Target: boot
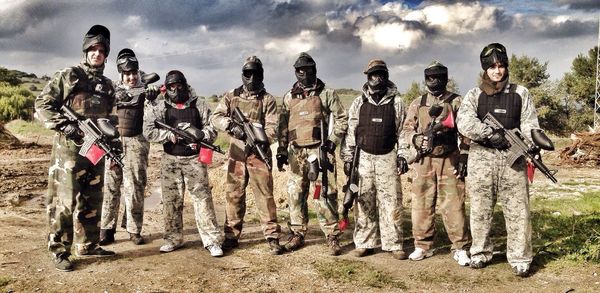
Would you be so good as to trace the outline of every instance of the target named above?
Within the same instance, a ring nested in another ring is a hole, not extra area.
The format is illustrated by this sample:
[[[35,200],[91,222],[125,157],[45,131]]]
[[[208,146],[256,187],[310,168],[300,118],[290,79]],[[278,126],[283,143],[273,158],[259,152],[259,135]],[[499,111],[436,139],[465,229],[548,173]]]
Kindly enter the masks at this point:
[[[108,245],[114,243],[115,239],[114,240],[114,235],[116,231],[116,229],[102,229],[101,228],[100,233],[99,245]]]
[[[239,243],[237,239],[231,238],[225,238],[224,242],[222,244],[222,249],[226,251],[229,251],[234,249],[238,247],[239,245]]]
[[[275,238],[271,238],[267,240],[269,245],[271,255],[279,255],[283,253],[284,249],[279,243],[279,240]]]
[[[130,233],[130,239],[134,244],[139,245],[145,244],[145,242],[144,238],[141,237],[140,233]]]
[[[297,250],[302,247],[303,247],[305,243],[303,234],[295,233],[289,238],[289,240],[285,245],[285,249],[288,251],[292,251]]]
[[[329,249],[330,249],[330,255],[335,256],[337,256],[341,254],[341,247],[339,241],[338,236],[334,235],[329,235],[327,240]]]
[[[69,272],[73,270],[73,266],[69,259],[69,254],[64,252],[56,255],[53,260],[55,267],[58,271],[67,272]]]
[[[370,255],[374,253],[374,249],[370,248],[358,248],[354,250],[354,256],[358,257],[362,257]]]
[[[395,250],[391,252],[391,253],[394,259],[400,260],[404,260],[408,258],[407,254],[402,250]]]
[[[76,250],[76,255],[80,257],[83,256],[93,256],[97,257],[114,256],[115,252],[114,251],[106,250],[99,246],[95,245],[95,246],[87,248],[81,248]]]

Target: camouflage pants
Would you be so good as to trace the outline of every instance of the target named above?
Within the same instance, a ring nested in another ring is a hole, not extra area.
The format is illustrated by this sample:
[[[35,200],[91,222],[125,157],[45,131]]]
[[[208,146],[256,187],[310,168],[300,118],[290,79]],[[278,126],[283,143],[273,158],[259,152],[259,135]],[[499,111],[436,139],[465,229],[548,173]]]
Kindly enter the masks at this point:
[[[124,157],[123,156],[124,169],[119,168],[111,170],[108,165],[105,171],[105,185],[103,206],[101,224],[101,229],[115,229],[117,224],[122,188],[125,201],[125,211],[127,222],[127,231],[130,233],[141,233],[143,224],[144,202],[144,192],[147,179],[147,173],[148,157],[150,145],[142,135],[131,137],[121,137]]]
[[[498,153],[496,150],[473,144],[470,150],[468,165],[469,174],[467,182],[467,191],[471,198],[470,221],[473,242],[470,251],[472,259],[487,262],[492,259],[493,247],[490,237],[494,207],[497,201],[501,204],[506,224],[507,238],[507,260],[513,266],[520,263],[530,264],[532,260],[532,248],[531,241],[532,233],[529,204],[529,192],[524,159],[520,159],[512,166],[507,166],[506,155]]]
[[[319,152],[319,145],[312,147],[291,147],[289,154],[289,164],[290,170],[287,188],[288,190],[290,221],[292,232],[305,235],[307,231],[307,226],[309,219],[307,201],[309,196],[313,198],[317,211],[317,216],[320,227],[325,236],[333,235],[338,236],[340,233],[338,222],[339,218],[337,197],[336,170],[334,166],[334,172],[327,172],[328,188],[326,196],[318,195],[314,195],[314,188],[317,186],[322,186],[322,176],[321,172],[313,185],[307,177],[309,166],[307,158],[312,155],[318,156]],[[328,155],[331,164],[335,166],[335,156]],[[309,188],[313,186],[313,193],[309,194]]]
[[[190,156],[186,157],[169,155],[165,153],[162,157],[161,162],[161,184],[162,192],[163,214],[165,222],[165,233],[163,238],[168,242],[175,244],[179,244],[183,243],[183,216],[184,196],[186,189],[192,198],[194,206],[196,224],[201,239],[205,247],[222,242],[222,236],[218,227],[213,202],[211,191],[208,180],[207,167],[198,161],[198,156]]]
[[[361,151],[358,169],[359,179],[359,193],[356,200],[355,215],[355,229],[353,237],[356,248],[376,248],[381,241],[382,250],[388,251],[403,250],[402,215],[402,192],[400,186],[400,178],[396,170],[396,151],[381,155],[374,155]]]
[[[465,185],[463,181],[457,178],[453,173],[458,162],[459,155],[458,151],[444,158],[425,157],[422,162],[417,162],[413,165],[416,172],[415,178],[412,184],[413,196],[411,203],[412,230],[415,246],[427,250],[432,249],[435,230],[434,219],[437,200],[441,199],[441,213],[445,228],[452,245],[453,250],[464,250],[470,242],[465,214]]]
[[[48,242],[48,250],[55,254],[66,252],[70,254],[71,244],[75,244],[75,249],[82,250],[95,246],[99,241],[99,220],[100,222],[103,196],[102,192],[104,172],[104,159],[95,166],[86,158],[78,154],[79,148],[70,141],[66,141],[65,136],[56,134],[54,138],[49,170],[47,202],[47,216],[49,229]]]
[[[243,160],[234,158],[245,157],[239,154],[237,155],[229,156],[227,173],[226,218],[224,227],[225,237],[229,239],[239,239],[242,231],[246,209],[246,189],[250,184],[260,219],[264,237],[267,239],[272,238],[278,239],[281,229],[277,222],[277,215],[276,206],[273,194],[273,179],[271,171],[267,168],[266,164],[255,155],[252,154]]]

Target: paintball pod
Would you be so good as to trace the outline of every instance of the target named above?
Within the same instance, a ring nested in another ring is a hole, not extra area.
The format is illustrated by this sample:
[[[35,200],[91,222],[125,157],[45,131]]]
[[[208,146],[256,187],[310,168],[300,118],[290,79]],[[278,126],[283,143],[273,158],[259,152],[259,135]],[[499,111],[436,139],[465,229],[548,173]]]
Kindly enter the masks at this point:
[[[443,106],[436,104],[431,106],[428,112],[429,116],[431,117],[431,121],[424,132],[422,133],[424,141],[428,141],[425,147],[419,147],[417,150],[417,155],[415,161],[422,160],[424,156],[425,156],[433,151],[433,142],[436,133],[444,128],[455,128],[454,120],[454,116],[452,111],[448,111],[448,116],[444,120],[440,122],[436,122],[437,117],[441,115],[443,111]]]
[[[339,223],[340,230],[345,230],[349,223],[349,219],[348,215],[349,211],[352,207],[355,200],[358,194],[359,189],[358,186],[359,181],[358,174],[358,168],[360,152],[360,148],[356,145],[353,157],[350,171],[350,175],[348,176],[346,184],[343,186],[342,191],[345,193],[343,203],[342,218]]]
[[[156,127],[169,131],[175,135],[178,139],[182,139],[186,144],[199,144],[201,147],[206,148],[219,153],[224,154],[224,153],[219,146],[208,143],[200,139],[201,135],[198,133],[202,131],[188,123],[182,123],[177,127],[173,127],[166,124],[160,121],[155,120]]]
[[[504,137],[509,141],[511,147],[506,150],[509,154],[507,159],[509,166],[512,166],[516,160],[523,156],[544,174],[548,178],[554,183],[557,183],[557,179],[553,175],[557,173],[557,170],[549,170],[547,166],[530,151],[531,150],[537,147],[547,150],[553,150],[554,146],[550,143],[536,142],[535,144],[525,137],[519,129],[515,129],[507,130],[494,116],[489,113],[488,112],[482,121],[494,129],[500,129],[504,133]],[[531,181],[533,174],[530,175],[530,181]]]
[[[73,122],[77,122],[77,126],[83,135],[83,142],[80,149],[79,154],[87,158],[95,165],[106,155],[111,160],[117,164],[122,168],[124,167],[121,156],[122,150],[120,147],[114,146],[113,140],[117,139],[119,136],[117,129],[105,118],[96,119],[96,123],[89,118],[85,119],[80,118],[79,115],[66,105],[63,105],[60,109],[67,119]]]
[[[269,143],[264,128],[261,124],[257,123],[251,123],[245,116],[238,107],[235,107],[233,113],[233,122],[241,126],[242,126],[245,136],[245,153],[248,154],[254,150],[259,157],[266,165],[269,170],[273,169],[272,168],[270,159],[267,155],[267,148],[269,147]]]

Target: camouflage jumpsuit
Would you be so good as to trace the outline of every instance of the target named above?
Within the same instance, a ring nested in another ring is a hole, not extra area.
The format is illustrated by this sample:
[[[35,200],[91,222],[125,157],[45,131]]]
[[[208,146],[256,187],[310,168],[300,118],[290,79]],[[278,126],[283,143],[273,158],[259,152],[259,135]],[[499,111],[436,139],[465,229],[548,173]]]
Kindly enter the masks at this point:
[[[272,173],[254,151],[247,154],[245,150],[245,142],[231,137],[228,155],[227,175],[226,216],[224,228],[226,239],[239,240],[242,231],[246,209],[246,186],[251,185],[260,218],[263,232],[265,239],[279,239],[280,227],[277,222],[276,204],[273,195],[273,180]],[[217,106],[210,121],[214,128],[220,131],[228,130],[232,121],[233,110],[237,106],[251,123],[258,123],[264,126],[267,137],[271,143],[275,136],[275,129],[277,121],[277,108],[275,98],[263,89],[258,93],[252,93],[244,89],[244,87],[239,87],[224,94],[220,102]],[[269,147],[266,151],[270,165],[272,155]]]
[[[434,138],[434,150],[430,154],[412,164],[416,171],[414,180],[412,184],[413,196],[411,203],[412,209],[412,227],[415,246],[427,251],[433,247],[433,237],[435,232],[434,219],[438,197],[441,201],[441,214],[448,236],[452,243],[452,250],[464,250],[469,243],[469,237],[464,207],[465,195],[465,186],[464,181],[457,179],[454,173],[457,166],[461,151],[468,152],[468,145],[461,143],[459,150],[459,142],[454,136],[450,135],[452,141],[437,143]],[[432,105],[440,103],[440,99],[447,99],[451,93],[446,92],[439,98],[433,96],[430,92],[426,96],[426,104],[422,106],[422,96],[417,97],[409,106],[403,128],[403,138],[405,144],[412,143],[414,136],[425,131],[431,120],[428,111]],[[454,97],[450,103],[443,103],[443,111],[436,120],[438,124],[447,118],[450,109],[454,118],[460,105],[461,97]],[[444,133],[439,133],[439,139],[442,141]],[[465,140],[461,136],[461,142]]]
[[[57,130],[69,120],[58,109],[63,105],[70,106],[74,111],[86,118],[107,118],[114,105],[114,91],[111,80],[103,76],[104,66],[95,69],[84,63],[57,72],[35,100],[36,117],[43,122],[45,127],[57,131],[54,137],[48,179],[47,215],[49,228],[48,243],[48,249],[55,255],[62,253],[70,254],[72,243],[77,251],[84,252],[88,249],[92,249],[99,243],[99,223],[101,216],[102,203],[103,197],[102,192],[104,172],[104,159],[94,165],[85,157],[78,154],[80,147],[72,141],[67,139],[63,133]]]
[[[530,264],[532,260],[532,252],[531,239],[532,233],[529,203],[529,189],[526,172],[525,160],[521,158],[515,162],[513,166],[507,165],[507,152],[502,152],[492,148],[485,147],[477,143],[472,143],[469,154],[468,163],[469,176],[467,182],[467,191],[471,198],[470,217],[470,224],[473,241],[470,251],[472,260],[486,263],[492,259],[493,247],[490,237],[494,206],[498,200],[502,206],[507,229],[507,260],[513,266],[520,264]],[[463,100],[457,116],[457,127],[462,134],[474,141],[482,141],[491,135],[492,129],[481,121],[477,116],[478,100],[481,92],[481,88],[473,88],[466,95]],[[525,136],[531,140],[531,129],[539,129],[539,124],[533,102],[528,90],[521,86],[516,86],[516,93],[520,95],[522,101],[520,115],[520,129]],[[509,92],[508,82],[503,92]]]
[[[326,138],[339,145],[344,137],[348,127],[346,111],[341,103],[338,95],[335,90],[326,87],[321,80],[317,78],[317,84],[315,88],[306,92],[298,91],[296,86],[284,95],[282,111],[280,115],[278,134],[280,147],[289,148],[289,165],[290,169],[287,187],[290,217],[290,228],[294,234],[305,236],[309,219],[308,214],[307,197],[312,196],[317,210],[317,216],[320,227],[326,237],[340,235],[338,222],[339,218],[337,196],[337,172],[335,156],[327,153],[330,162],[334,167],[333,172],[328,172],[328,186],[326,196],[308,193],[312,183],[308,178],[308,157],[313,155],[318,157],[320,144],[320,127],[318,123],[322,119],[330,134],[325,134]],[[313,188],[322,184],[322,178],[320,174],[313,184]],[[295,137],[312,137],[307,140],[294,140]],[[305,120],[297,121],[289,120],[292,116]],[[333,115],[333,125],[329,125],[329,116]],[[313,122],[312,128],[308,123]],[[314,99],[314,103],[309,102]]]
[[[165,224],[165,233],[163,237],[166,242],[178,246],[183,243],[183,216],[184,194],[187,189],[193,201],[197,228],[204,246],[221,245],[222,241],[222,236],[218,227],[210,186],[208,180],[207,166],[198,161],[198,154],[187,156],[179,156],[171,155],[164,152],[161,159],[161,181],[163,213]],[[165,122],[167,106],[185,109],[192,107],[196,107],[198,111],[206,141],[212,142],[216,137],[216,132],[209,126],[208,119],[210,111],[205,102],[198,99],[190,89],[190,98],[185,103],[177,105],[173,104],[170,99],[161,94],[153,101],[145,101],[143,132],[148,141],[165,144],[168,140],[169,131],[157,128],[154,121]]]
[[[355,229],[353,237],[356,249],[371,249],[381,245],[383,251],[403,251],[402,212],[402,192],[400,182],[400,177],[397,173],[396,162],[397,155],[400,154],[400,150],[405,148],[401,139],[398,139],[396,148],[386,154],[380,155],[371,154],[361,150],[358,163],[359,189],[355,209]],[[368,103],[379,106],[393,103],[395,121],[396,137],[400,138],[405,114],[405,106],[394,84],[389,80],[387,92],[378,103],[369,94],[367,84],[363,85],[363,94],[354,100],[348,112],[348,132],[341,153],[342,159],[347,162],[352,160],[357,140],[356,131],[359,121],[359,115],[361,107],[364,103]]]
[[[117,224],[122,188],[125,201],[125,211],[127,222],[127,232],[135,234],[140,234],[143,226],[144,202],[144,193],[147,180],[147,170],[150,145],[141,132],[133,136],[127,136],[121,135],[121,139],[123,146],[123,157],[124,169],[111,169],[107,166],[105,173],[105,186],[103,207],[101,223],[101,229],[115,229]],[[116,91],[126,91],[130,88],[119,81],[116,86]],[[143,103],[145,99],[140,99],[139,103]],[[138,86],[142,86],[141,81]],[[116,107],[119,108],[118,102]]]

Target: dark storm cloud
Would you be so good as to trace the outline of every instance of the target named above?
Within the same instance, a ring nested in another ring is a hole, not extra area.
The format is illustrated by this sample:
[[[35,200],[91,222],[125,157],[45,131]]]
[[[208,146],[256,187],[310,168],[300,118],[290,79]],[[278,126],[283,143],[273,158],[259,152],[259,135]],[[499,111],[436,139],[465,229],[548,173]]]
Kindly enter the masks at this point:
[[[547,22],[546,21],[547,25],[540,27],[536,33],[541,36],[547,38],[555,39],[576,37],[581,36],[586,36],[597,33],[597,22],[593,21],[568,20],[563,22],[557,23]]]
[[[557,1],[554,1],[560,5],[566,5],[568,8],[573,9],[587,10],[591,11],[600,9],[600,1],[596,0],[556,0]]]

